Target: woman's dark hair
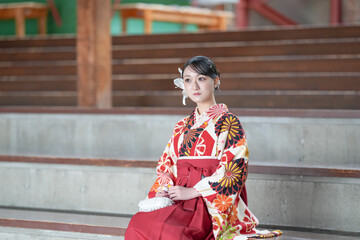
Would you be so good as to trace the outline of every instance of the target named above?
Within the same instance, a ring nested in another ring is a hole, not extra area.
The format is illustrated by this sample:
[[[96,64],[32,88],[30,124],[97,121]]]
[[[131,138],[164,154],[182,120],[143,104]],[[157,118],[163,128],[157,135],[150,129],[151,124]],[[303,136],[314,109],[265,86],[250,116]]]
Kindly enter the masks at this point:
[[[190,67],[198,73],[202,75],[204,75],[210,77],[214,79],[218,77],[220,77],[220,73],[217,70],[215,65],[213,61],[207,57],[203,56],[194,56],[185,63],[182,70],[184,71],[186,67],[190,66]],[[181,77],[183,78],[183,72]]]

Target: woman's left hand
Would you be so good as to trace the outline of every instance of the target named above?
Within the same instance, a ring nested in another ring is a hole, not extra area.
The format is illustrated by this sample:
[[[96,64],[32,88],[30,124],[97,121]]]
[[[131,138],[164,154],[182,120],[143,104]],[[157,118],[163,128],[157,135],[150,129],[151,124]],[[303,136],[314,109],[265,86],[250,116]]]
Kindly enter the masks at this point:
[[[175,200],[187,200],[195,198],[201,196],[197,191],[196,189],[192,188],[188,188],[180,186],[171,186],[168,191],[170,199]]]

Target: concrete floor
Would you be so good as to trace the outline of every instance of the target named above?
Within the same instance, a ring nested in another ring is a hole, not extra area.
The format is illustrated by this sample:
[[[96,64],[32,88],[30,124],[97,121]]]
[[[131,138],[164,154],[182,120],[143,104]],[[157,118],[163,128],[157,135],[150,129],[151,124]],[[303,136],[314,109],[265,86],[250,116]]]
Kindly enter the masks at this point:
[[[323,234],[310,232],[294,231],[286,230],[282,230],[283,233],[284,234],[278,237],[272,239],[275,240],[358,240],[360,239],[360,235],[358,236],[345,236],[330,234]]]

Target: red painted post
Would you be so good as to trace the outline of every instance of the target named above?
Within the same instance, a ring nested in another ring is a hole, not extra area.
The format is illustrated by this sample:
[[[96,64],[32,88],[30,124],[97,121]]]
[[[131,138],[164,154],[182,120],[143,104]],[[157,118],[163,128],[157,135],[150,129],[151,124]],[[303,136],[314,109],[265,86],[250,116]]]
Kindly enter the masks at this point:
[[[331,25],[335,26],[340,24],[341,22],[341,0],[331,0],[330,7],[330,21]]]
[[[239,29],[246,29],[248,26],[249,5],[249,0],[239,0],[239,1],[236,7],[236,24]]]

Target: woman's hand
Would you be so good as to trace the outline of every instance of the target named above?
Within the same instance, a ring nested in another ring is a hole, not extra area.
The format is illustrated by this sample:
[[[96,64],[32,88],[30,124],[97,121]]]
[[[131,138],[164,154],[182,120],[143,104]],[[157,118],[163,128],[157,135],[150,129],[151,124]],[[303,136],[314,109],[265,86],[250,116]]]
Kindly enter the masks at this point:
[[[168,192],[169,196],[169,198],[176,201],[177,200],[187,200],[195,198],[201,196],[194,188],[189,188],[178,186],[173,186],[171,187],[170,187]]]
[[[167,191],[161,190],[163,191],[156,192],[155,196],[158,197],[165,197],[170,198],[168,191]]]

